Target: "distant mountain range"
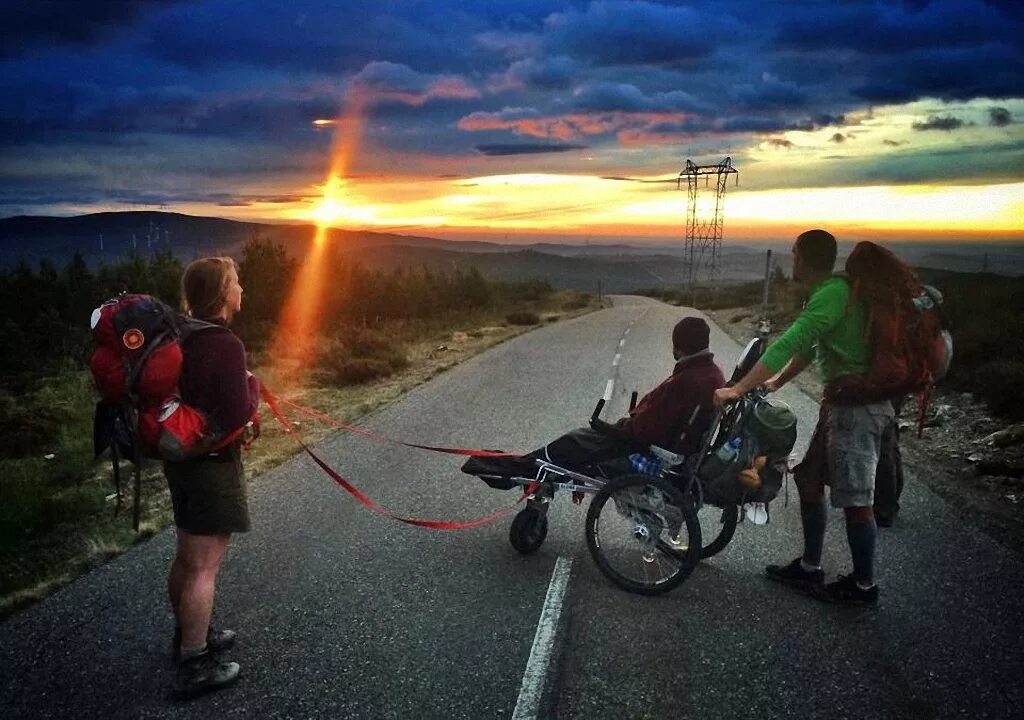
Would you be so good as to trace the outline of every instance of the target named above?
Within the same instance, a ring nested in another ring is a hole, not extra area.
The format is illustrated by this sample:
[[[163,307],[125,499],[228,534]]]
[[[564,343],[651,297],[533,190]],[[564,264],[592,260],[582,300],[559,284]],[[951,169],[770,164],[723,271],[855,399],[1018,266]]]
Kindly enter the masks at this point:
[[[606,292],[619,292],[684,283],[688,271],[682,242],[660,246],[620,243],[607,245],[558,243],[513,244],[331,229],[328,240],[339,245],[344,256],[372,268],[425,267],[436,270],[477,268],[485,277],[496,280],[544,279],[557,286],[593,290],[599,283]],[[240,256],[245,243],[255,237],[279,243],[292,255],[302,257],[309,247],[316,229],[311,225],[256,223],[162,212],[140,211],[99,213],[73,217],[20,216],[0,219],[0,266],[10,266],[23,258],[34,264],[45,257],[59,266],[79,252],[93,265],[119,260],[133,250],[146,254],[167,248],[184,261],[211,254]],[[915,244],[892,248],[915,265],[962,271],[987,271],[1010,275],[1024,275],[1024,253],[1019,246],[965,247]],[[725,242],[718,276],[725,282],[757,279],[764,275],[765,247]],[[789,273],[788,243],[777,245],[772,261]]]

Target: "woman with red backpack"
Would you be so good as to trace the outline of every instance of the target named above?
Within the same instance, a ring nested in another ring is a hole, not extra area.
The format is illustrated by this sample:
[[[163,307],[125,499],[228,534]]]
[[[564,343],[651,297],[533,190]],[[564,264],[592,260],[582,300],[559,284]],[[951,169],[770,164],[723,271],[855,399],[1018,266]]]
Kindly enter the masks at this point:
[[[170,491],[177,534],[176,552],[168,577],[168,595],[176,617],[174,652],[179,661],[175,692],[184,699],[232,684],[238,678],[239,664],[221,661],[216,653],[232,647],[236,634],[229,630],[213,630],[211,623],[216,578],[232,533],[250,530],[240,439],[217,451],[179,462],[164,462],[164,471]],[[187,266],[182,277],[182,308],[189,317],[212,324],[189,334],[182,343],[183,362],[179,387],[182,401],[201,410],[212,424],[226,435],[242,427],[253,418],[259,402],[259,384],[247,369],[244,343],[227,328],[241,306],[242,292],[234,259],[223,257],[199,258]]]

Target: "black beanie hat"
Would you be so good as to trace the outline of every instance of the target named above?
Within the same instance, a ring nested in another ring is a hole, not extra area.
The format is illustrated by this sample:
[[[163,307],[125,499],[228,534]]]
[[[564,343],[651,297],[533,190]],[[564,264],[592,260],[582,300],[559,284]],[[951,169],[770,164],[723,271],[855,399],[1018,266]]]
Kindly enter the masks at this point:
[[[691,355],[707,348],[709,344],[709,336],[710,332],[708,324],[702,319],[697,317],[685,317],[676,324],[672,334],[673,346],[685,355]]]

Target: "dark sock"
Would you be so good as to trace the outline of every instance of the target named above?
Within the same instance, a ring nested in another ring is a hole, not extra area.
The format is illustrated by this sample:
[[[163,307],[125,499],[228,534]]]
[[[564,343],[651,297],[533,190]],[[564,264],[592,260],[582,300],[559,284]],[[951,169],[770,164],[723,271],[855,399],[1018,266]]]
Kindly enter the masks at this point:
[[[877,526],[873,517],[870,522],[847,523],[847,533],[853,564],[853,575],[856,582],[863,587],[868,587],[874,584],[874,558],[877,533]]]
[[[801,501],[800,507],[804,539],[804,551],[802,559],[809,565],[820,566],[827,521],[827,509],[824,500],[811,502]]]
[[[203,645],[192,648],[181,647],[180,657],[182,662],[190,660],[199,656],[208,651],[205,643]]]

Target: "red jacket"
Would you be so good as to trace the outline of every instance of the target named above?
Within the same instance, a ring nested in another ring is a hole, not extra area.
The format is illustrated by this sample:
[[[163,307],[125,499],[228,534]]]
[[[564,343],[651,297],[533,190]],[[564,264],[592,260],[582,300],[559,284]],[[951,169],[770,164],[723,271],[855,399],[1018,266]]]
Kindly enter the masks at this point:
[[[635,408],[628,416],[618,421],[618,426],[642,442],[655,445],[687,455],[697,451],[700,446],[701,437],[708,428],[713,414],[713,395],[715,390],[725,385],[724,375],[713,359],[713,354],[707,353],[682,360],[676,363],[672,375],[644,396]],[[686,424],[696,408],[700,409],[691,427],[687,429]],[[687,436],[679,447],[675,447],[679,436],[685,431]]]

